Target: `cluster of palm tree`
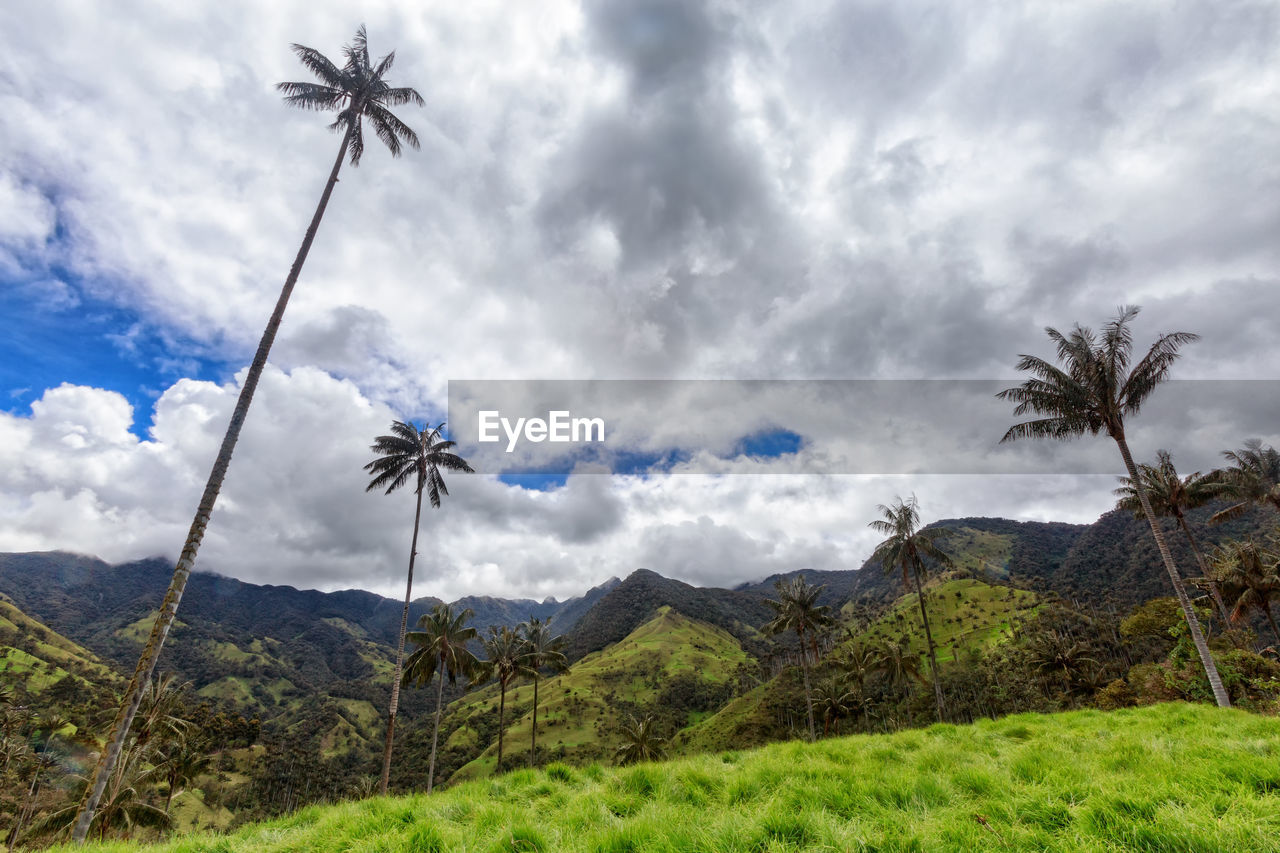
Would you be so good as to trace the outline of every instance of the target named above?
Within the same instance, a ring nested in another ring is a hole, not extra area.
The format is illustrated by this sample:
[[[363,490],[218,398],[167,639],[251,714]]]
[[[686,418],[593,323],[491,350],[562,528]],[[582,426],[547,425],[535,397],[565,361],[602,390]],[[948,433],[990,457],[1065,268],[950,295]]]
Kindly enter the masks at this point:
[[[140,826],[163,830],[170,826],[172,801],[187,789],[195,779],[209,770],[212,761],[211,748],[203,733],[184,717],[184,694],[191,685],[178,683],[174,675],[166,674],[147,685],[129,739],[103,793],[90,828],[102,839],[112,832],[129,833]],[[12,782],[21,781],[25,794],[4,838],[10,851],[20,839],[66,830],[78,815],[77,801],[58,809],[40,800],[41,788],[64,787],[67,777],[87,786],[89,780],[74,773],[73,747],[96,749],[102,746],[91,733],[58,714],[41,716],[15,701],[12,691],[0,691],[0,745],[6,789],[13,789]]]
[[[467,679],[466,688],[473,689],[495,680],[499,687],[497,767],[502,767],[505,738],[505,701],[508,688],[522,678],[533,683],[533,704],[529,764],[534,765],[537,759],[537,715],[539,703],[538,688],[543,675],[567,669],[567,661],[562,649],[566,639],[552,633],[547,622],[534,617],[516,626],[491,626],[483,637],[467,624],[474,614],[470,609],[457,610],[452,605],[441,603],[420,618],[416,630],[407,634],[407,640],[416,647],[404,664],[403,684],[424,687],[437,677],[436,705],[428,772],[428,793],[433,789],[439,730],[443,709],[443,686],[446,678],[452,686],[460,677]],[[478,639],[484,658],[477,657],[467,645]]]
[[[1254,438],[1239,449],[1222,453],[1232,465],[1206,473],[1196,472],[1180,478],[1167,449],[1157,451],[1157,464],[1138,464],[1138,481],[1146,491],[1155,516],[1173,518],[1185,535],[1201,576],[1192,582],[1203,585],[1209,592],[1224,624],[1237,624],[1255,610],[1265,615],[1278,642],[1280,634],[1271,612],[1271,602],[1280,596],[1280,555],[1276,546],[1280,538],[1280,526],[1264,543],[1250,539],[1218,543],[1208,559],[1192,530],[1185,513],[1213,502],[1229,502],[1228,506],[1210,516],[1211,526],[1240,516],[1257,506],[1280,510],[1280,453]],[[1115,494],[1121,497],[1116,507],[1132,511],[1138,519],[1145,517],[1134,481],[1125,476]]]

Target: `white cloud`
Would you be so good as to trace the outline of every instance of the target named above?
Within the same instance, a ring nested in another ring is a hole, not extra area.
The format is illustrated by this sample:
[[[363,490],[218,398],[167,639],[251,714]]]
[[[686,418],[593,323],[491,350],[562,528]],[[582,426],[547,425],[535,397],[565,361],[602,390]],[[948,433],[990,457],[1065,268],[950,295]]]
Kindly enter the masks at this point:
[[[1145,302],[1138,338],[1171,328],[1203,331],[1177,375],[1248,378],[1280,376],[1274,292],[1280,251],[1279,41],[1275,3],[1004,4],[980,9],[925,2],[840,2],[803,10],[784,2],[488,2],[422,7],[387,1],[363,8],[374,53],[397,49],[393,82],[419,87],[428,107],[403,111],[424,145],[395,163],[372,141],[360,169],[345,168],[273,352],[273,363],[238,453],[202,564],[239,576],[312,585],[361,585],[393,593],[407,546],[407,500],[358,495],[365,444],[394,417],[441,417],[447,380],[469,378],[1010,377],[1017,353],[1048,351],[1043,325],[1099,324],[1119,302]],[[49,307],[76,309],[76,289],[124,308],[142,327],[233,364],[247,362],[299,242],[338,144],[319,115],[285,111],[272,84],[307,77],[286,46],[300,41],[335,57],[358,23],[340,3],[126,2],[108,7],[49,0],[13,12],[0,39],[0,280],[25,286],[48,281]],[[424,589],[567,594],[652,558],[680,566],[690,579],[726,581],[730,562],[759,573],[809,561],[859,562],[868,544],[859,519],[911,482],[773,476],[642,480],[580,477],[555,494],[525,493],[479,477],[461,483],[446,509],[432,513]],[[28,418],[1,414],[0,548],[69,547],[115,558],[176,549],[225,422],[233,389],[164,375],[150,440],[129,437],[127,403],[103,389],[49,388]],[[917,489],[930,515],[1002,514],[1084,520],[1106,506],[1104,486],[1014,479],[976,484],[957,477]],[[1186,435],[1213,451],[1239,441],[1234,424],[1205,422]],[[171,352],[169,366],[182,370],[193,353]]]

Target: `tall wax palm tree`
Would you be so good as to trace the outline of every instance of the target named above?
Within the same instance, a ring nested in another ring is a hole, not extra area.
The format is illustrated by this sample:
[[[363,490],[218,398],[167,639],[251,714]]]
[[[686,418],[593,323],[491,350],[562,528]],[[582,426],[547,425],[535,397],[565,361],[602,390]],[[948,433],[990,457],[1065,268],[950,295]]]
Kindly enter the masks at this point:
[[[436,704],[427,788],[429,794],[433,787],[439,728],[443,709],[442,694],[445,677],[452,686],[459,676],[469,677],[476,671],[478,660],[465,644],[477,636],[476,629],[466,624],[474,615],[470,608],[456,612],[450,604],[441,603],[435,606],[431,612],[420,617],[417,623],[419,630],[407,634],[407,640],[418,647],[405,662],[403,683],[425,686],[438,674]]]
[[[812,693],[810,683],[810,664],[808,656],[811,649],[815,663],[818,657],[817,640],[818,632],[832,624],[829,606],[817,605],[817,600],[825,586],[812,586],[805,581],[802,574],[787,580],[779,580],[774,583],[780,599],[764,601],[776,612],[774,618],[763,627],[764,633],[773,634],[794,631],[799,641],[810,741],[816,740]]]
[[[385,488],[385,494],[390,494],[412,480],[415,484],[416,504],[404,603],[398,636],[396,661],[393,674],[379,793],[387,794],[395,726],[398,709],[405,641],[411,597],[423,493],[427,493],[431,506],[438,509],[441,505],[441,497],[449,495],[441,470],[474,472],[468,463],[452,451],[456,442],[445,440],[442,435],[443,423],[420,431],[412,422],[393,421],[390,435],[377,436],[371,450],[379,456],[363,468],[374,475],[366,488],[366,492]]]
[[[536,672],[526,639],[521,631],[505,626],[500,627],[491,626],[488,633],[481,641],[487,658],[479,662],[476,676],[472,682],[473,687],[494,678],[498,681],[500,689],[498,744],[496,771],[501,771],[504,741],[505,717],[505,694],[511,682],[520,677],[536,677]]]
[[[1127,444],[1124,419],[1137,413],[1159,384],[1166,380],[1182,346],[1198,339],[1198,335],[1186,332],[1162,333],[1138,363],[1132,364],[1133,339],[1129,325],[1138,312],[1138,307],[1122,307],[1116,317],[1104,324],[1100,338],[1091,329],[1077,325],[1067,336],[1052,327],[1045,330],[1056,346],[1058,365],[1032,355],[1021,355],[1017,367],[1034,375],[1020,386],[1003,391],[997,397],[1016,402],[1014,416],[1034,413],[1042,417],[1013,425],[1001,439],[1002,443],[1024,438],[1049,438],[1063,440],[1106,432],[1116,443],[1172,584],[1218,705],[1229,708],[1230,702],[1181,577],[1173,561],[1149,497]]]
[[[1185,511],[1202,506],[1219,496],[1225,485],[1215,474],[1206,475],[1196,472],[1180,478],[1172,462],[1170,453],[1163,449],[1157,451],[1158,462],[1154,466],[1144,463],[1137,465],[1140,480],[1147,493],[1152,508],[1159,517],[1173,517],[1185,534],[1202,576],[1208,580],[1210,591],[1225,623],[1228,618],[1227,610],[1218,586],[1208,570],[1203,555],[1186,519]],[[1137,489],[1128,477],[1121,477],[1121,486],[1113,492],[1119,497],[1116,508],[1132,512],[1137,520],[1145,517]]]
[[[1264,446],[1259,438],[1246,441],[1243,448],[1233,451],[1225,451],[1223,455],[1233,464],[1220,472],[1223,483],[1223,495],[1237,502],[1233,505],[1215,514],[1210,521],[1215,524],[1243,514],[1254,504],[1268,505],[1280,511],[1280,452],[1269,446]]]
[[[660,760],[664,755],[664,747],[665,739],[656,735],[655,722],[651,714],[642,720],[630,719],[629,723],[623,725],[621,731],[625,742],[615,750],[615,759],[619,765],[623,765],[646,761]]]
[[[1280,597],[1280,552],[1261,544],[1251,538],[1244,541],[1229,542],[1217,549],[1213,556],[1214,575],[1234,593],[1234,606],[1230,616],[1232,623],[1241,620],[1253,609],[1265,614],[1278,643],[1280,643],[1280,631],[1272,610],[1272,601]]]
[[[926,604],[926,595],[922,578],[926,571],[923,560],[926,556],[943,566],[952,566],[951,558],[936,545],[935,540],[945,535],[946,531],[940,528],[920,529],[917,499],[913,495],[907,502],[898,497],[892,506],[879,505],[877,509],[884,517],[868,523],[872,529],[887,536],[877,547],[872,556],[888,572],[898,567],[902,572],[904,588],[910,589],[914,584],[926,639],[937,713],[940,722],[945,719],[945,707],[936,655]]]
[[[554,672],[564,671],[567,667],[567,658],[561,650],[566,642],[565,637],[552,634],[547,621],[531,617],[521,628],[526,640],[530,665],[533,670],[533,703],[530,757],[530,767],[536,763],[537,716],[539,701],[538,691],[540,678],[540,669],[549,668]]]
[[[72,835],[77,844],[86,839],[95,810],[121,753],[144,690],[151,677],[176,613],[254,394],[287,305],[328,204],[345,158],[355,167],[363,154],[362,121],[367,117],[379,139],[398,157],[404,143],[416,149],[420,146],[415,133],[391,112],[388,108],[411,103],[423,106],[423,99],[412,87],[390,87],[383,78],[394,62],[394,51],[373,64],[368,53],[365,29],[361,25],[352,43],[345,48],[346,62],[340,68],[316,50],[296,44],[292,46],[302,63],[320,79],[321,83],[280,83],[287,104],[313,110],[339,110],[329,129],[342,133],[338,155],[250,366],[167,591],[112,728],[81,803]]]

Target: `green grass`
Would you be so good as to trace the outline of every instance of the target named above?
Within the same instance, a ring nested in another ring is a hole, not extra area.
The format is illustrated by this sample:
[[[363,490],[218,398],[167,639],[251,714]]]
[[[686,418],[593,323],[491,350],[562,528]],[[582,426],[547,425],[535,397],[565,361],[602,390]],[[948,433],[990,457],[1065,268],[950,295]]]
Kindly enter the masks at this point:
[[[26,614],[10,602],[0,600],[0,671],[6,679],[21,679],[27,692],[38,694],[70,674],[87,685],[119,686],[123,679],[91,652]],[[7,641],[18,642],[17,637],[24,638],[29,651],[9,645]]]
[[[941,725],[889,735],[861,735],[809,744],[792,743],[629,768],[571,768],[561,765],[466,783],[435,794],[309,807],[287,818],[243,828],[228,836],[188,836],[152,849],[159,853],[406,851],[555,851],[559,853],[645,851],[973,851],[1274,851],[1280,834],[1280,721],[1233,710],[1171,704],[1116,712],[1083,711],[1044,716],[1027,714],[965,726]],[[139,845],[120,842],[89,849],[135,851]]]
[[[554,750],[564,747],[566,760],[582,763],[609,755],[616,743],[601,741],[618,721],[617,700],[644,706],[652,704],[662,688],[673,676],[692,675],[706,682],[721,684],[750,659],[735,639],[724,630],[688,618],[664,606],[652,618],[621,641],[576,662],[568,673],[544,680],[539,687],[539,747]],[[508,724],[504,741],[509,755],[528,749],[532,727],[532,684],[524,683],[506,692]],[[466,719],[481,714],[497,720],[498,687],[491,685],[451,705],[448,713]],[[454,779],[474,778],[491,773],[496,762],[496,737],[476,759],[459,769]],[[474,728],[464,725],[456,729],[448,740],[448,746],[479,749]]]

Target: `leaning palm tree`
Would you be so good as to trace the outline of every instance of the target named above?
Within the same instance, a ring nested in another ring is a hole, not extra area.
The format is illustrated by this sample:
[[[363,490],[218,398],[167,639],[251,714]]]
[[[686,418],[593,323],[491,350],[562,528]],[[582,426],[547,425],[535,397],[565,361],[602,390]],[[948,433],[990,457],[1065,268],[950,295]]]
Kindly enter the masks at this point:
[[[996,396],[1015,402],[1014,416],[1034,413],[1042,417],[1013,425],[1001,439],[1002,443],[1024,438],[1047,438],[1067,440],[1086,434],[1107,433],[1117,444],[1129,476],[1186,619],[1193,640],[1218,705],[1229,708],[1230,702],[1182,579],[1174,563],[1147,492],[1127,444],[1124,419],[1137,413],[1159,384],[1166,380],[1183,344],[1198,340],[1198,335],[1186,332],[1162,333],[1138,363],[1131,366],[1133,340],[1129,324],[1139,311],[1138,307],[1122,307],[1116,317],[1104,324],[1100,340],[1092,329],[1076,325],[1068,336],[1051,327],[1045,330],[1057,348],[1057,365],[1035,356],[1022,354],[1017,367],[1035,377]]]
[[[653,717],[649,715],[642,720],[637,720],[633,717],[620,728],[625,742],[615,750],[615,759],[619,765],[623,765],[646,761],[656,761],[664,756],[663,745],[666,739],[656,736]]]
[[[456,442],[443,439],[442,433],[443,423],[420,431],[412,422],[393,421],[390,435],[377,436],[371,449],[378,457],[363,467],[374,475],[366,488],[366,492],[385,488],[385,494],[390,494],[412,480],[416,483],[416,504],[407,578],[406,593],[398,635],[396,662],[394,666],[379,793],[385,795],[387,791],[402,672],[405,640],[410,606],[423,494],[425,490],[433,508],[441,507],[441,497],[449,495],[440,469],[473,473],[468,463],[452,451]]]
[[[1252,610],[1260,611],[1265,615],[1276,638],[1280,644],[1280,630],[1272,611],[1272,601],[1280,597],[1280,552],[1250,538],[1243,541],[1228,542],[1216,550],[1213,556],[1214,575],[1234,594],[1234,605],[1230,615],[1231,622],[1239,622]]]
[[[167,591],[116,718],[82,801],[73,830],[73,839],[81,844],[87,836],[95,811],[121,753],[144,690],[151,676],[175,616],[254,394],[287,305],[332,194],[340,168],[346,158],[356,167],[363,153],[362,119],[368,118],[378,138],[398,157],[404,143],[416,149],[420,145],[414,132],[391,112],[388,108],[411,103],[423,106],[423,99],[413,88],[389,86],[383,78],[394,62],[394,51],[373,64],[368,51],[364,26],[360,26],[352,43],[345,48],[346,62],[340,68],[316,50],[296,44],[292,48],[304,65],[320,79],[321,83],[280,83],[287,104],[313,110],[339,110],[329,129],[342,133],[338,155],[250,366]]]
[[[533,702],[530,756],[530,766],[534,766],[536,759],[537,717],[539,701],[538,691],[540,678],[540,670],[548,668],[555,672],[564,671],[567,667],[567,658],[561,650],[566,642],[565,637],[552,634],[547,621],[532,617],[521,628],[526,640],[530,666],[533,670]]]
[[[405,662],[403,683],[426,687],[434,675],[438,674],[436,705],[427,786],[427,792],[432,793],[439,729],[443,709],[442,694],[445,677],[454,686],[459,675],[470,677],[475,671],[479,662],[466,644],[477,636],[476,629],[466,624],[475,615],[469,608],[456,612],[450,604],[440,603],[431,612],[420,617],[417,623],[419,630],[407,634],[407,640],[418,647]]]
[[[1260,439],[1249,439],[1241,449],[1222,453],[1233,464],[1220,472],[1223,484],[1223,495],[1235,501],[1233,505],[1216,513],[1209,522],[1215,524],[1243,514],[1255,504],[1268,505],[1280,511],[1280,452],[1272,447],[1263,445]]]
[[[774,583],[780,599],[764,601],[775,611],[775,617],[762,628],[765,633],[772,635],[794,630],[799,641],[801,663],[810,741],[816,740],[812,693],[810,683],[810,669],[809,652],[812,651],[814,662],[818,659],[817,633],[833,623],[829,606],[817,605],[817,599],[825,587],[809,585],[800,574],[788,580],[779,580]]]
[[[487,635],[481,641],[487,659],[479,661],[472,687],[493,679],[498,680],[500,691],[498,743],[496,770],[501,771],[503,752],[505,720],[505,694],[511,682],[520,677],[536,677],[536,672],[526,639],[521,631],[505,626],[500,627],[491,626]]]
[[[947,532],[941,528],[919,529],[918,503],[913,495],[907,502],[898,497],[892,506],[879,505],[877,509],[884,517],[868,523],[872,529],[887,536],[873,552],[872,559],[880,563],[886,572],[897,568],[901,569],[904,588],[910,589],[913,584],[916,593],[926,640],[938,718],[941,722],[945,717],[945,708],[934,641],[932,635],[926,604],[926,595],[922,577],[926,572],[923,558],[927,557],[942,566],[952,566],[951,558],[937,546],[935,540],[944,536]]]
[[[1206,475],[1196,472],[1180,478],[1168,451],[1162,449],[1157,451],[1158,462],[1155,466],[1145,463],[1137,464],[1140,479],[1153,509],[1159,517],[1173,517],[1185,534],[1202,576],[1207,579],[1211,594],[1225,623],[1228,619],[1227,610],[1217,583],[1210,574],[1199,546],[1186,519],[1185,511],[1205,505],[1220,495],[1225,487],[1222,479],[1214,474]],[[1116,508],[1132,512],[1134,517],[1141,520],[1145,517],[1135,484],[1127,477],[1121,477],[1121,486],[1113,491],[1119,498]]]

